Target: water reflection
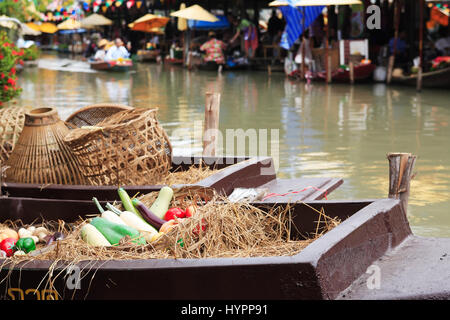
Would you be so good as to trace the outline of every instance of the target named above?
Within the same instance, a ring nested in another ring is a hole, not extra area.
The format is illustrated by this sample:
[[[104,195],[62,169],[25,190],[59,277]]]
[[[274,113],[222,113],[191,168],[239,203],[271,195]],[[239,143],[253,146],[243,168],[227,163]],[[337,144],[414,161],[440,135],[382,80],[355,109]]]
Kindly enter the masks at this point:
[[[386,197],[388,190],[388,162],[385,155],[390,152],[411,152],[419,156],[416,165],[417,175],[412,184],[409,212],[411,223],[415,232],[424,235],[450,236],[450,218],[445,209],[450,203],[450,150],[448,146],[450,111],[448,104],[449,92],[441,90],[426,90],[419,94],[412,88],[388,87],[383,84],[349,86],[336,84],[328,85],[317,83],[307,84],[289,81],[281,74],[274,73],[270,76],[264,72],[224,72],[220,75],[215,72],[191,72],[183,69],[154,64],[142,64],[133,74],[85,73],[72,73],[40,69],[26,70],[20,76],[21,87],[25,88],[19,103],[33,106],[44,105],[57,107],[63,119],[78,108],[92,103],[109,102],[128,104],[137,107],[159,107],[159,119],[170,135],[177,129],[178,135],[171,138],[175,149],[183,153],[201,153],[201,128],[194,123],[203,121],[205,92],[221,92],[220,129],[279,129],[279,177],[344,177],[345,183],[330,195],[330,199],[373,198]],[[265,149],[270,152],[270,138]]]

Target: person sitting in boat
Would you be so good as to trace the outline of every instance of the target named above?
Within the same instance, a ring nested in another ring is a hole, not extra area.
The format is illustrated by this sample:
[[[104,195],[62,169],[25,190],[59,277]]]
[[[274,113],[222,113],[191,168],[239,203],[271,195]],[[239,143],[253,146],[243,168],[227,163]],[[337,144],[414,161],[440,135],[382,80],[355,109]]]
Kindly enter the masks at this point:
[[[209,40],[203,44],[200,48],[201,51],[205,51],[206,55],[203,60],[207,63],[210,62],[214,62],[219,65],[221,65],[225,63],[225,59],[224,52],[226,45],[223,41],[217,39],[216,36],[215,32],[212,31],[208,33]]]
[[[125,47],[123,42],[120,38],[116,38],[114,44],[107,52],[105,58],[106,61],[111,61],[121,59],[125,59],[129,58],[130,54],[126,48]]]
[[[101,39],[98,44],[98,49],[95,54],[94,56],[94,60],[97,61],[104,61],[106,56],[106,51],[105,49],[108,43],[109,42],[105,39]]]

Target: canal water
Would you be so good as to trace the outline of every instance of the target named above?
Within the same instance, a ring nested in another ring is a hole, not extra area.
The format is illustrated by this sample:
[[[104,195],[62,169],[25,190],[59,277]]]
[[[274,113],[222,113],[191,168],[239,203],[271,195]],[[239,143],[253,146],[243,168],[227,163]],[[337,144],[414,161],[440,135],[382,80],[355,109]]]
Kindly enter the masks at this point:
[[[43,106],[55,106],[63,119],[79,108],[90,104],[106,102],[122,103],[136,107],[158,107],[160,120],[170,137],[176,154],[201,154],[201,134],[206,92],[219,92],[221,96],[220,129],[224,136],[227,129],[239,130],[250,137],[255,132],[261,148],[252,151],[250,144],[245,150],[226,148],[225,137],[223,154],[272,155],[276,161],[277,173],[280,178],[303,177],[343,177],[344,184],[329,195],[327,199],[369,199],[386,197],[388,192],[388,162],[386,156],[389,152],[409,152],[418,156],[415,168],[417,175],[412,182],[408,216],[414,234],[425,236],[450,237],[450,95],[448,90],[425,89],[422,93],[417,93],[414,88],[389,86],[383,84],[329,85],[317,83],[308,84],[288,81],[282,73],[250,72],[245,71],[216,73],[205,71],[191,72],[181,68],[152,64],[139,64],[136,70],[122,74],[63,71],[69,66],[60,63],[55,56],[44,56],[40,64],[54,70],[32,67],[20,73],[20,84],[24,89],[17,104],[34,107]]]

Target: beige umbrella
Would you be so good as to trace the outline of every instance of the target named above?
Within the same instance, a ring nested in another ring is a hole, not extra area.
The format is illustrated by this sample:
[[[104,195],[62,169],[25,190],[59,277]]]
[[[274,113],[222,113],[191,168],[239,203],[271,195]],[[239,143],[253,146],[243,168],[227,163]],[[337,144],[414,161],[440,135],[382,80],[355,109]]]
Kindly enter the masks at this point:
[[[81,24],[80,22],[73,19],[74,18],[70,18],[57,25],[57,28],[60,30],[72,30],[81,29]]]
[[[170,15],[175,17],[182,18],[190,20],[195,20],[211,22],[217,22],[219,19],[215,16],[200,6],[196,4],[181,10],[176,11],[170,14]]]
[[[178,18],[177,25],[177,27],[179,31],[183,31],[187,30],[187,20],[183,18]],[[186,8],[186,6],[183,2],[180,6],[180,10],[182,10]]]
[[[42,34],[42,32],[34,29],[30,27],[26,24],[21,23],[21,31],[22,35],[38,36],[38,35]]]
[[[20,28],[21,23],[18,19],[9,17],[4,15],[0,16],[0,26],[5,28],[12,29],[17,29],[19,26]]]
[[[98,26],[103,26],[112,25],[113,21],[101,15],[94,13],[85,18],[80,21],[82,27],[87,28],[92,28]]]

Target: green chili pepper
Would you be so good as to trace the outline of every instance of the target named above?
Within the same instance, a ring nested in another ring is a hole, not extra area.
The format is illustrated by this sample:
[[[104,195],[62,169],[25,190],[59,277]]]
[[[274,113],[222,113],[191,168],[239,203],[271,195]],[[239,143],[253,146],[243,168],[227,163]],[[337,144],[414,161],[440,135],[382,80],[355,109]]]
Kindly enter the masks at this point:
[[[30,237],[26,237],[28,238],[21,238],[16,242],[15,247],[16,250],[21,250],[27,253],[36,249],[36,246],[34,240]]]

